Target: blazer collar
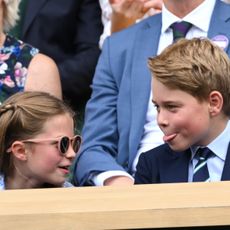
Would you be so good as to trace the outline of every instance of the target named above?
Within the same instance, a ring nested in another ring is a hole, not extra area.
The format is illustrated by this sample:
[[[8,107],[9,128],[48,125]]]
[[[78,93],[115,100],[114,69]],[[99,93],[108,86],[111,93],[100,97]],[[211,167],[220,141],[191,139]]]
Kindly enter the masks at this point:
[[[230,144],[229,144],[227,153],[224,166],[223,172],[222,174],[221,181],[230,180]]]
[[[165,183],[173,181],[176,182],[187,182],[188,180],[188,174],[189,162],[191,157],[191,153],[189,149],[184,152],[178,152],[170,151],[170,147],[168,147],[169,150],[167,151],[170,156],[167,165],[167,161],[163,171],[165,171],[161,172],[163,182]],[[229,143],[227,154],[225,161],[223,172],[222,174],[221,181],[229,181],[230,179],[230,145]],[[166,167],[167,169],[168,170],[164,170]]]
[[[167,146],[165,151],[166,151],[167,156],[164,161],[164,167],[159,170],[163,170],[159,173],[161,174],[161,178],[160,178],[162,183],[168,183],[172,182],[172,181],[176,183],[179,182],[187,182],[188,180],[188,171],[191,154],[190,149],[187,150],[183,152],[175,152],[171,150],[169,146]],[[222,181],[229,181],[230,179],[230,143],[229,145],[222,175],[221,180]]]

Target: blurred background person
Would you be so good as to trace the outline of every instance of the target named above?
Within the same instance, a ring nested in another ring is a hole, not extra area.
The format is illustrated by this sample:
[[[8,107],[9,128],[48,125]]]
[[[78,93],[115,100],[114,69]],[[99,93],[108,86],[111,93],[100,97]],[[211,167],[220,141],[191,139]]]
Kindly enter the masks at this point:
[[[13,94],[20,91],[29,90],[37,90],[46,91],[60,98],[62,97],[61,86],[60,82],[59,73],[56,65],[52,59],[42,54],[40,54],[38,50],[32,46],[16,39],[8,34],[8,31],[14,26],[16,21],[18,18],[18,6],[20,1],[16,0],[0,0],[0,72],[0,103]]]
[[[162,0],[99,0],[102,11],[102,20],[104,27],[103,33],[100,38],[100,47],[102,47],[104,40],[107,36],[111,35],[111,33],[119,31],[128,27],[140,20],[141,18],[150,16],[155,14],[161,12],[162,6]]]
[[[83,107],[85,103],[88,99],[91,93],[90,86],[100,51],[98,46],[99,38],[102,32],[103,28],[101,21],[101,10],[98,1],[92,0],[70,0],[66,1],[60,0],[22,0],[20,7],[21,7],[21,19],[13,32],[16,32],[19,38],[35,46],[43,53],[53,58],[57,65],[59,70],[64,99],[68,100],[70,103],[76,110]]]

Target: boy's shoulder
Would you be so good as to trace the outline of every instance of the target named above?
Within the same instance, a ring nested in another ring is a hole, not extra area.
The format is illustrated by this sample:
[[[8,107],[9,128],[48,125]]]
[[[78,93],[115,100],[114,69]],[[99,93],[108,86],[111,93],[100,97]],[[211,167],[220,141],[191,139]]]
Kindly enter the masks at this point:
[[[163,144],[154,148],[143,153],[142,154],[149,157],[160,157],[162,155],[168,154],[172,154],[174,151],[170,148],[168,144],[164,143],[166,144]]]
[[[143,157],[150,161],[154,159],[154,160],[158,159],[159,160],[168,160],[177,158],[183,156],[184,153],[186,152],[190,152],[190,150],[189,149],[184,151],[179,152],[177,151],[172,150],[167,143],[165,143],[148,151],[141,154]]]

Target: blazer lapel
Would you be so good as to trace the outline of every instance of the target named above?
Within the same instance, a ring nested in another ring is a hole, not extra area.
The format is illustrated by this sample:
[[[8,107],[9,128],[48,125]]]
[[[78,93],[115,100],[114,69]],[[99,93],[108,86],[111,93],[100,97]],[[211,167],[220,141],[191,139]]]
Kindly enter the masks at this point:
[[[157,51],[161,28],[161,13],[160,15],[148,19],[137,32],[137,33],[133,48],[133,57],[131,75],[131,115],[132,113],[131,122],[131,128],[130,133],[129,144],[130,162],[133,162],[133,160],[136,155],[137,148],[141,138],[143,132],[143,128],[145,121],[149,98],[150,94],[151,82],[151,76],[147,66],[147,62],[148,58],[156,55]]]
[[[220,35],[228,39],[228,44],[225,50],[228,53],[230,53],[230,12],[230,5],[224,3],[220,1],[216,1],[216,3],[212,16],[210,23],[208,34],[208,38],[213,39],[217,36]]]
[[[26,11],[27,12],[29,13],[25,13],[24,22],[22,30],[22,33],[23,37],[26,33],[26,32],[30,26],[40,9],[48,0],[30,0],[32,1],[28,1]]]
[[[222,181],[230,180],[230,145],[229,143],[227,154],[225,161],[224,167],[222,175],[221,180]]]
[[[161,179],[160,177],[161,183],[171,183],[184,182],[188,182],[188,178],[189,162],[191,157],[191,153],[189,149],[183,152],[175,152],[170,149],[170,147],[168,147],[168,156],[165,158],[164,163],[165,164],[161,164],[165,167],[160,168],[161,172],[160,171]]]

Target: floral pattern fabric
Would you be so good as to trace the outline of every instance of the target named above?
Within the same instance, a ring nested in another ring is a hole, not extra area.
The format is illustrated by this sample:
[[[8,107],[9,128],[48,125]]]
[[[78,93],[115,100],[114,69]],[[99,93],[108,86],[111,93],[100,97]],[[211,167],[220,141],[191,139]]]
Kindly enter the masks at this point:
[[[28,69],[29,64],[32,59],[39,51],[39,50],[21,41],[14,38],[9,35],[6,35],[6,38],[2,48],[0,48],[0,104],[6,99],[13,94],[24,90]]]
[[[5,190],[5,186],[4,179],[3,175],[0,175],[0,190]]]

